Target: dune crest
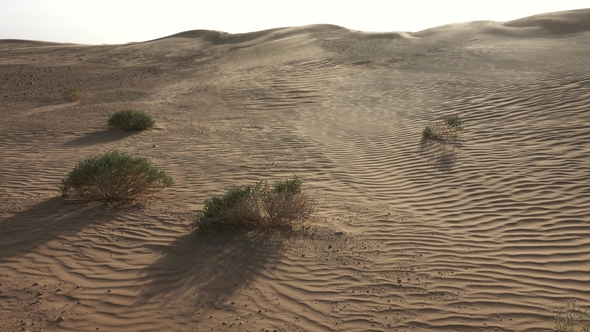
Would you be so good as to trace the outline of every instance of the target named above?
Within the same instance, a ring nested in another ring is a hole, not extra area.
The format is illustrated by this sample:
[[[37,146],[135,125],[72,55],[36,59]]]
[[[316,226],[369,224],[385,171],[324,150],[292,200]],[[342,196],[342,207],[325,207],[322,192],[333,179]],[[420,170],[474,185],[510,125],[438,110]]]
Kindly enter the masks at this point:
[[[582,9],[578,10],[549,13],[537,15],[503,23],[505,27],[530,28],[539,29],[544,32],[556,35],[574,34],[577,33],[590,31],[590,9]]]
[[[174,38],[192,38],[202,39],[217,45],[220,44],[232,44],[248,42],[258,40],[261,42],[267,42],[277,40],[307,33],[322,33],[342,30],[345,28],[335,25],[320,24],[316,25],[288,28],[278,28],[259,31],[255,32],[235,34],[220,31],[208,30],[195,30],[187,31],[155,40]]]

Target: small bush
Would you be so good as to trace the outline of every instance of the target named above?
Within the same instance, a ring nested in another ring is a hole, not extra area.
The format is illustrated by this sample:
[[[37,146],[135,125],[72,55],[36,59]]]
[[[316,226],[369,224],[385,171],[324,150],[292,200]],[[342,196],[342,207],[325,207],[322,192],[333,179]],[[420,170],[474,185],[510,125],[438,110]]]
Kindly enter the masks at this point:
[[[287,179],[282,181],[277,181],[274,185],[272,190],[276,193],[284,193],[292,195],[296,195],[301,193],[302,187],[302,183],[299,178],[295,175],[293,179],[291,180]]]
[[[214,220],[222,217],[229,212],[236,214],[239,210],[243,210],[239,205],[255,197],[260,191],[259,184],[255,186],[247,185],[249,186],[233,186],[227,187],[225,195],[220,197],[214,196],[205,200],[204,207],[199,219],[206,220]],[[254,210],[252,207],[250,210]]]
[[[423,129],[423,137],[428,138],[430,138],[434,136],[434,130],[433,126],[429,126],[431,125],[427,126]]]
[[[63,98],[67,101],[78,101],[82,99],[83,99],[83,95],[77,88],[73,87],[70,87],[65,90],[62,93]]]
[[[302,190],[302,184],[298,177],[294,176],[295,178],[277,182],[273,185],[269,185],[265,180],[254,185],[238,186],[231,186],[226,188],[226,193],[222,196],[215,196],[205,200],[203,211],[196,216],[192,227],[204,232],[230,228],[235,229],[255,229],[288,226],[292,226],[313,215],[319,205],[318,196]]]
[[[555,330],[559,332],[576,332],[575,327],[579,325],[581,326],[580,332],[590,332],[590,313],[586,310],[582,310],[576,307],[576,299],[567,302],[567,308],[559,308],[558,313],[555,318]]]
[[[134,157],[127,153],[116,151],[112,151],[104,154],[91,156],[78,163],[75,167],[61,182],[59,190],[63,195],[88,200],[121,201],[132,200],[140,196],[154,193],[173,184],[173,180],[165,174],[165,172],[153,166],[144,158]]]
[[[442,119],[446,127],[450,129],[455,129],[460,131],[464,129],[463,126],[463,121],[456,115],[449,115],[451,116],[446,116]]]
[[[144,112],[131,109],[124,109],[113,114],[108,117],[107,123],[109,128],[113,130],[119,130],[132,131],[149,129],[154,127],[155,122],[150,115]]]
[[[442,122],[437,123],[433,125],[426,126],[423,130],[422,134],[423,138],[430,139],[457,139],[460,132],[464,131],[464,124],[462,120],[456,115],[452,115],[450,116],[445,116]]]

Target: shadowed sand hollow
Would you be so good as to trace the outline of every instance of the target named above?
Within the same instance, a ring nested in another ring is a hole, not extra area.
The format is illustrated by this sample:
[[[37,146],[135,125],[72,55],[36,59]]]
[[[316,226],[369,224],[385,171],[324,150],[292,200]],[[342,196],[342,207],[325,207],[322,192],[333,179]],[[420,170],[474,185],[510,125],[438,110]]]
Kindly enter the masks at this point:
[[[415,33],[365,33],[328,25],[285,28],[235,35],[214,31],[191,31],[144,43],[92,46],[9,40],[0,41],[0,331],[261,331],[544,331],[552,329],[556,309],[575,297],[582,308],[590,305],[590,9],[544,14],[504,23],[486,21],[447,25]],[[188,225],[206,197],[222,193],[224,185],[280,180],[295,174],[327,199],[327,207],[307,223],[306,229],[290,232],[224,232],[213,235],[191,233]],[[152,199],[132,205],[115,207],[63,200],[55,187],[82,157],[115,149],[144,157],[167,172],[176,182]],[[133,134],[106,131],[106,116],[126,107],[147,111],[156,119],[156,129]],[[422,128],[452,114],[460,115],[467,129],[459,141],[421,141]],[[60,92],[74,85],[85,95],[81,102],[63,102]]]

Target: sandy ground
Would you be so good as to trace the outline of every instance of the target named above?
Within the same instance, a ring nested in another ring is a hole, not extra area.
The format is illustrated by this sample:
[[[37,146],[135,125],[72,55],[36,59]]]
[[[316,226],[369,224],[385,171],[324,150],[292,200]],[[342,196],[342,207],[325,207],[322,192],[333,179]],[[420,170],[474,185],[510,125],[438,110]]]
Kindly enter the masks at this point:
[[[450,25],[413,33],[366,33],[325,25],[278,29],[236,36],[214,31],[190,31],[151,42],[94,46],[3,40],[0,46],[0,331],[551,331],[556,310],[574,297],[583,308],[590,305],[590,9],[541,15],[510,22],[478,22]],[[329,203],[304,229],[288,234],[268,232],[228,232],[212,235],[190,233],[189,223],[208,196],[222,193],[225,185],[279,180],[297,174],[308,188],[319,191]],[[115,149],[147,158],[174,178],[176,184],[149,200],[119,207],[63,200],[56,189],[60,181],[82,157]],[[135,134],[107,131],[106,116],[127,107],[148,111],[156,120],[158,128]],[[421,141],[422,127],[455,113],[465,120],[468,131],[455,143]],[[60,91],[76,85],[86,96],[81,102],[64,102]]]

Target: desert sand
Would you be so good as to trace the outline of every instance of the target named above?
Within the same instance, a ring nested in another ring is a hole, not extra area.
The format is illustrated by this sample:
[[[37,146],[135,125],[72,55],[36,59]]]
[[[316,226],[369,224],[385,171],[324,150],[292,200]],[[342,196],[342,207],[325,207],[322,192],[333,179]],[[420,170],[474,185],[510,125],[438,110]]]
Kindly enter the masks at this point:
[[[281,28],[242,35],[212,31],[189,31],[152,41],[119,45],[82,45],[16,40],[0,40],[0,331],[550,331],[558,308],[574,297],[582,308],[590,305],[590,9],[544,14],[508,22],[485,21],[447,25],[415,33],[367,33],[330,25]],[[326,199],[326,208],[293,232],[228,231],[217,234],[196,234],[188,227],[207,197],[222,194],[226,185],[280,180],[295,175]],[[83,157],[116,149],[146,158],[176,180],[174,185],[151,198],[128,205],[116,206],[63,199],[57,190],[60,181]],[[127,107],[150,112],[158,128],[138,133],[107,131],[106,116]],[[463,118],[467,130],[457,142],[421,141],[422,129],[453,113]],[[65,102],[60,92],[74,85],[85,95],[80,102]]]

